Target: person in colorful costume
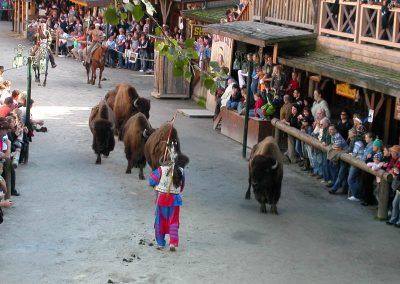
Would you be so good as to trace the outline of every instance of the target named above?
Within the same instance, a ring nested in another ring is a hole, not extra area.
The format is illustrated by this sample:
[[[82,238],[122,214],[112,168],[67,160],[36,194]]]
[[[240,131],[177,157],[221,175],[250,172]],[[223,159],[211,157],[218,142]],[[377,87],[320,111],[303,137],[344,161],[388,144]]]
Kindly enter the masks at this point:
[[[47,24],[46,23],[42,23],[39,27],[38,32],[35,34],[36,44],[32,49],[32,55],[35,55],[36,52],[40,46],[41,43],[43,42],[47,43],[47,47],[50,63],[51,61],[51,67],[54,68],[58,65],[55,62],[54,56],[52,53],[50,46],[52,42],[52,38],[51,33],[47,28]]]
[[[149,177],[149,183],[157,193],[155,201],[156,206],[155,219],[155,225],[154,223],[156,241],[159,249],[163,249],[166,245],[165,237],[166,233],[170,235],[169,245],[171,251],[175,251],[178,246],[179,240],[178,230],[179,228],[179,217],[180,207],[182,204],[182,199],[180,193],[183,191],[185,183],[185,178],[183,168],[176,166],[173,158],[170,161],[163,164],[152,172]]]

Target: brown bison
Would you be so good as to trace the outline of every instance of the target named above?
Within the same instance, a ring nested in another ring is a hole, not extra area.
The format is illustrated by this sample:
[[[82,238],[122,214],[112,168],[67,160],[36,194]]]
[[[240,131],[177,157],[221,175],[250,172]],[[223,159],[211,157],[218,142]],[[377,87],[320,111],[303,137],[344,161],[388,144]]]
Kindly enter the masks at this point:
[[[144,153],[147,161],[149,165],[153,170],[160,166],[162,161],[164,157],[165,151],[167,145],[168,137],[171,127],[171,123],[167,122],[162,125],[150,135],[145,145]],[[171,145],[174,144],[177,155],[176,162],[178,166],[184,168],[189,162],[189,158],[181,152],[180,148],[180,144],[177,132],[175,128],[172,128],[170,140]]]
[[[125,125],[123,139],[125,148],[125,152],[128,163],[126,174],[131,173],[131,170],[134,166],[140,168],[139,179],[144,180],[145,178],[143,173],[143,169],[146,165],[146,159],[144,153],[144,149],[146,141],[150,134],[154,131],[143,113],[137,113],[128,120]]]
[[[101,154],[107,157],[114,148],[115,144],[114,134],[115,122],[115,117],[113,112],[104,99],[98,105],[92,108],[89,119],[89,126],[91,131],[93,135],[93,142],[92,147],[94,151],[97,155],[96,164],[101,164]]]
[[[116,120],[116,127],[118,132],[118,136],[119,140],[122,140],[124,126],[126,122],[130,117],[139,112],[143,113],[147,119],[149,118],[150,104],[150,100],[139,96],[135,88],[128,84],[123,83],[117,85],[113,91],[107,92],[106,99],[109,104],[113,106],[113,110],[115,114]]]
[[[266,203],[271,204],[271,213],[278,214],[276,203],[278,203],[281,193],[281,186],[283,175],[283,158],[279,148],[273,137],[265,137],[265,139],[253,147],[249,162],[249,186],[245,198],[250,199],[252,185],[256,200],[260,203],[260,209],[261,213],[266,213]]]

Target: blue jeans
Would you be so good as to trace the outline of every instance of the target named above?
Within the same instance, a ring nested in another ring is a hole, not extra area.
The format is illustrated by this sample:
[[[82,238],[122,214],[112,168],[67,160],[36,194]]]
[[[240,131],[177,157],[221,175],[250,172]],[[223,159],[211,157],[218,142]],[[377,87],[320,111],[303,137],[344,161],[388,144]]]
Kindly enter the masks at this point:
[[[140,50],[139,52],[139,56],[141,64],[141,70],[145,71],[146,70],[147,62],[146,63],[148,55],[146,50]]]
[[[253,77],[251,84],[251,96],[253,96],[256,92],[257,94],[258,88],[258,84],[259,80],[258,79],[254,79]]]
[[[314,165],[313,170],[314,174],[321,176],[324,176],[323,169],[323,156],[321,151],[317,150],[316,149],[313,155]]]
[[[119,53],[118,51],[118,66],[122,68],[122,66],[123,68],[125,64],[124,63],[124,53],[125,47],[123,46],[119,46],[118,49]]]
[[[338,172],[337,177],[334,182],[334,185],[331,190],[334,192],[336,192],[341,186],[344,192],[348,190],[348,185],[347,181],[349,169],[349,165],[346,163],[342,161],[340,161],[339,164],[339,168]]]
[[[337,179],[339,170],[339,161],[335,163],[329,160],[328,159],[327,164],[328,170],[330,179],[332,183],[335,183]]]
[[[297,155],[301,158],[303,158],[303,152],[301,140],[295,139],[295,151]]]
[[[390,223],[395,224],[399,224],[400,226],[400,194],[397,190],[396,193],[396,194],[394,199],[392,203],[392,212],[391,217],[389,221]]]
[[[351,191],[353,197],[358,198],[359,198],[360,194],[361,186],[362,188],[361,172],[359,169],[353,166],[351,166],[349,170],[348,180],[348,184]]]
[[[226,106],[228,109],[237,110],[238,108],[239,102],[233,101],[228,100]]]

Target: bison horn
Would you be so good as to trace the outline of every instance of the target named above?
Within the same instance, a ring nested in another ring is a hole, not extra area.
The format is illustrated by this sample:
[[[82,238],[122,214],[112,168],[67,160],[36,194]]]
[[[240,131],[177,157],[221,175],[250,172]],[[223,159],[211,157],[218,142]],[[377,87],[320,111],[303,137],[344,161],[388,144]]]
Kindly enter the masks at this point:
[[[135,108],[138,108],[137,101],[138,103],[139,98],[138,98],[134,100],[133,104]]]
[[[278,162],[277,160],[273,166],[272,165],[272,170],[276,170],[278,167]]]

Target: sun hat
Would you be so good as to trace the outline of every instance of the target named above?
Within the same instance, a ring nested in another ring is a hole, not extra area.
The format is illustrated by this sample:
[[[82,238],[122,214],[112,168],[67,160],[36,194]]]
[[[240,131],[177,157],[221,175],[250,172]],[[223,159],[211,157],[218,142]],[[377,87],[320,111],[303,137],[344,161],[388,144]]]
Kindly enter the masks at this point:
[[[381,149],[383,149],[383,143],[378,139],[377,139],[373,142],[373,146],[375,146]]]

